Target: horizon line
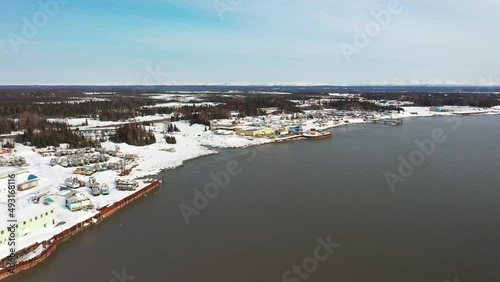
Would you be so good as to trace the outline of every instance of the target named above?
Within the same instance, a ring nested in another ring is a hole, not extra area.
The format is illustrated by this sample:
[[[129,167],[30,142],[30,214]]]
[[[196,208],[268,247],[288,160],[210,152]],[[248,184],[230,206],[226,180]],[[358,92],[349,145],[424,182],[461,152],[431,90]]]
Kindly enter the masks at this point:
[[[167,84],[163,85],[161,84],[155,85],[133,84],[0,84],[0,87],[37,87],[41,86],[46,87],[73,87],[77,86],[88,87],[90,86],[95,87],[164,87],[190,87],[194,86],[201,87],[205,86],[208,87],[476,87],[487,88],[500,87],[500,85],[487,85],[465,84],[354,84],[350,85],[334,84],[258,84],[260,83],[252,84],[208,84]]]

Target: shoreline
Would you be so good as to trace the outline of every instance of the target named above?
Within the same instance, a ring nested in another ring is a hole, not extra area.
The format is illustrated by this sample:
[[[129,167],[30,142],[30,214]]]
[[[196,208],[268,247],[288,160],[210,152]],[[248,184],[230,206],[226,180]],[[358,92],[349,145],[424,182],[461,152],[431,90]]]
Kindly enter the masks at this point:
[[[97,209],[98,213],[91,217],[70,227],[55,235],[50,239],[35,243],[16,252],[17,258],[25,256],[36,251],[42,246],[43,250],[37,254],[16,264],[15,272],[11,273],[8,268],[0,268],[0,280],[11,276],[33,267],[42,262],[56,250],[59,243],[69,240],[74,235],[88,228],[101,223],[102,221],[130,203],[143,196],[147,193],[162,186],[162,182],[158,179],[151,183],[131,194],[121,200],[114,203],[109,206],[105,206]],[[183,166],[187,162],[192,161],[207,156],[216,155],[220,152],[210,149],[205,154],[201,154],[189,159],[183,160],[181,164],[160,170],[148,175],[141,176],[140,178],[151,177],[159,177],[160,173],[176,169]],[[280,144],[284,142],[289,142],[308,139],[304,138],[291,138],[285,141],[279,141],[274,138],[273,140],[269,139],[269,142],[256,143],[240,147],[212,147],[219,149],[239,149],[268,144]],[[417,118],[464,117],[494,115],[500,115],[500,114],[455,115],[416,116],[411,116],[400,118],[403,120]],[[359,121],[361,122],[343,123],[337,124],[321,128],[319,130],[329,131],[338,127],[353,125],[370,124],[377,124],[372,121]],[[0,260],[2,267],[9,259],[9,255]]]
[[[33,267],[42,262],[52,254],[57,248],[58,244],[66,241],[76,234],[86,229],[99,224],[105,219],[124,207],[150,192],[161,187],[162,183],[158,180],[155,181],[120,201],[106,207],[101,208],[98,213],[94,216],[69,228],[58,234],[48,240],[42,242],[38,242],[17,252],[16,255],[24,255],[32,252],[42,246],[43,250],[37,255],[21,262],[16,262],[16,267],[13,269],[4,268],[0,269],[0,280],[13,276],[21,272]],[[0,260],[0,264],[4,265],[9,258],[9,256]]]

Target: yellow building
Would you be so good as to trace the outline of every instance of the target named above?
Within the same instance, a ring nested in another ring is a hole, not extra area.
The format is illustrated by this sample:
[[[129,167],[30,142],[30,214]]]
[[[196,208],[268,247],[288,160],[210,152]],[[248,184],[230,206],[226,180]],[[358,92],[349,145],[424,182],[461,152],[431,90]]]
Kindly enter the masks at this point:
[[[271,128],[240,128],[236,129],[236,134],[238,135],[255,137],[264,136],[270,136],[275,134],[276,130]]]

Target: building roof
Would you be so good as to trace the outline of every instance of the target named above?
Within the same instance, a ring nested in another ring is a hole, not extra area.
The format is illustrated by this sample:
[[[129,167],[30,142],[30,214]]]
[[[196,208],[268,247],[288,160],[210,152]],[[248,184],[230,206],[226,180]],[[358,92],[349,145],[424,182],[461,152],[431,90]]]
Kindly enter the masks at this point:
[[[75,203],[85,201],[90,199],[81,193],[77,191],[73,191],[66,195],[66,200],[72,203]]]
[[[55,207],[46,206],[42,204],[36,204],[25,201],[25,199],[21,199],[15,203],[19,206],[17,206],[15,212],[15,218],[18,224],[23,221],[34,217],[50,211],[55,209]],[[9,215],[8,208],[8,204],[3,201],[0,205],[0,230],[2,230],[11,224],[7,221],[12,219]]]

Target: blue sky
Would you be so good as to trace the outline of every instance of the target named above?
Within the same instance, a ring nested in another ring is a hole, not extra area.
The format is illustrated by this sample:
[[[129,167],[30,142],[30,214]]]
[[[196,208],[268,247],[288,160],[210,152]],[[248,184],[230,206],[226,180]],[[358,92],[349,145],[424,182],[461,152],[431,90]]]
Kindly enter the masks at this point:
[[[372,84],[500,84],[500,58],[498,54],[500,39],[498,35],[500,0],[455,1],[447,0],[399,0],[399,7],[402,11],[395,13],[390,8],[393,0],[267,0],[84,0],[19,0],[15,1],[2,1],[0,12],[0,84],[320,84],[343,85]],[[375,27],[366,44],[356,45],[357,29],[366,31],[366,27]],[[377,21],[373,13],[390,14],[390,21]],[[57,8],[54,13],[44,7],[43,2]],[[26,25],[35,26],[35,32],[26,33]],[[347,55],[346,50],[356,51]]]

